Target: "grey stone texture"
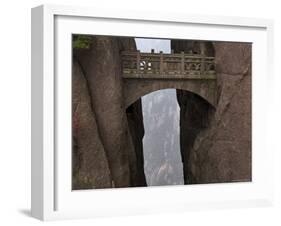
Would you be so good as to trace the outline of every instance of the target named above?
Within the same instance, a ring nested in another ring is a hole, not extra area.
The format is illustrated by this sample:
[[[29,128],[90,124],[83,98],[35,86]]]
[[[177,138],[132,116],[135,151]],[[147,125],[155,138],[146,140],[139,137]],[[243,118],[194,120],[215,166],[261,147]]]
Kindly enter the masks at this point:
[[[100,138],[108,160],[113,187],[146,186],[144,177],[141,184],[138,176],[145,173],[139,172],[138,165],[137,154],[134,147],[140,138],[132,140],[131,131],[136,137],[138,133],[130,130],[127,118],[126,109],[124,105],[123,90],[122,91],[123,84],[121,72],[120,52],[125,49],[135,49],[135,44],[134,40],[129,38],[121,39],[115,37],[95,36],[92,41],[90,49],[78,50],[74,52],[74,56],[82,67],[87,82],[91,100],[91,104],[96,121]],[[142,149],[139,146],[136,150],[142,153]],[[139,136],[144,136],[141,132]]]
[[[88,86],[80,67],[76,60],[73,61],[72,86],[72,101],[73,141],[73,189],[88,188],[104,188],[111,187],[111,175],[106,154],[102,143],[99,134],[94,112],[92,111],[91,102]]]
[[[183,158],[184,166],[185,183],[210,183],[223,182],[246,181],[251,181],[251,45],[246,43],[215,42],[213,43],[217,76],[217,87],[218,97],[217,104],[215,109],[205,104],[203,100],[190,93],[178,90],[178,99],[181,109],[181,117],[180,121],[181,131],[181,149]],[[208,49],[211,45],[202,42],[201,47]],[[177,49],[178,44],[174,45],[172,40],[172,47],[179,51],[183,49]],[[192,44],[187,41],[186,46],[192,50]],[[185,45],[181,42],[181,48]]]

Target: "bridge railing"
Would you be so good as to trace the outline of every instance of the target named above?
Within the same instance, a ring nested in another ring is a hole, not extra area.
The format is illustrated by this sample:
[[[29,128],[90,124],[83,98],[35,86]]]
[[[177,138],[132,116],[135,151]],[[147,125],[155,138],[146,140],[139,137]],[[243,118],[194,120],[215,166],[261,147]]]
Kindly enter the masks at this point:
[[[188,54],[183,52],[179,53],[165,54],[161,52],[156,54],[152,49],[152,53],[143,53],[139,51],[125,51],[121,53],[122,57],[122,72],[124,78],[171,78],[204,79],[216,79],[215,70],[214,57],[208,57],[198,54]]]

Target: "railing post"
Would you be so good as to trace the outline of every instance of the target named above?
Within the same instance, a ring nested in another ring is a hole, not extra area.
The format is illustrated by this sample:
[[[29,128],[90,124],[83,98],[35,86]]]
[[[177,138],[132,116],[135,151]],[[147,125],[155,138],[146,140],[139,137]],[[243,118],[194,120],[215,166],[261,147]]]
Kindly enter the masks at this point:
[[[205,55],[203,55],[201,59],[201,64],[200,71],[200,75],[203,75],[205,71]]]
[[[140,52],[141,51],[137,50],[137,74],[139,74],[140,68]]]
[[[160,74],[163,74],[163,65],[164,67],[163,62],[163,53],[164,52],[160,51],[160,66],[159,64],[160,70]]]
[[[184,73],[185,67],[184,69],[185,57],[183,50],[181,53],[181,74],[185,74]]]

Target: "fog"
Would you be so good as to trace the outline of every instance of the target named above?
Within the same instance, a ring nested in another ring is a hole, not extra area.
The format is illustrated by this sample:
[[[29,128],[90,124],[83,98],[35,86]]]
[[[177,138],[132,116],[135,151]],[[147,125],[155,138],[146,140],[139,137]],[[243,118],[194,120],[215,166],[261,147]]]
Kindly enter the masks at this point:
[[[168,185],[183,184],[183,166],[181,161],[179,137],[179,108],[176,97],[176,89],[165,89],[163,90],[159,90],[142,97],[142,101],[145,135],[143,140],[144,156],[144,167],[148,186],[163,185]],[[165,53],[170,53],[170,40],[148,39],[144,39],[136,38],[137,49],[143,52],[150,52],[152,48],[157,52],[162,51]]]

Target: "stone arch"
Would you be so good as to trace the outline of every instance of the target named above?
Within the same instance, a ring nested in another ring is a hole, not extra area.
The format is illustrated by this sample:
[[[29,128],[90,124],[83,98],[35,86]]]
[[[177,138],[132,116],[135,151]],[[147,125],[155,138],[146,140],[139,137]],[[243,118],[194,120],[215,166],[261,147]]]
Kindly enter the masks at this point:
[[[125,79],[124,84],[124,99],[126,108],[135,102],[143,96],[155,91],[163,89],[167,89],[169,88],[188,91],[192,93],[196,94],[205,100],[214,107],[216,106],[216,80],[168,80],[146,79]]]
[[[194,183],[194,178],[190,171],[190,155],[195,139],[199,133],[208,127],[211,119],[215,111],[215,106],[211,103],[212,99],[208,99],[201,96],[205,93],[198,92],[187,87],[173,82],[174,85],[163,84],[159,86],[150,86],[149,83],[145,86],[138,81],[139,90],[135,87],[134,92],[132,92],[133,98],[129,99],[124,98],[127,101],[125,105],[126,107],[127,116],[132,136],[138,145],[135,145],[136,148],[141,146],[141,150],[136,150],[138,157],[138,161],[142,167],[141,170],[142,174],[141,177],[144,182],[145,178],[143,164],[143,160],[144,156],[142,139],[143,139],[145,132],[143,121],[142,110],[141,97],[152,93],[158,90],[162,90],[171,88],[176,89],[177,99],[180,109],[180,119],[179,123],[180,127],[180,150],[181,160],[183,164],[183,171],[184,183],[187,184]],[[157,81],[158,84],[160,81]]]

